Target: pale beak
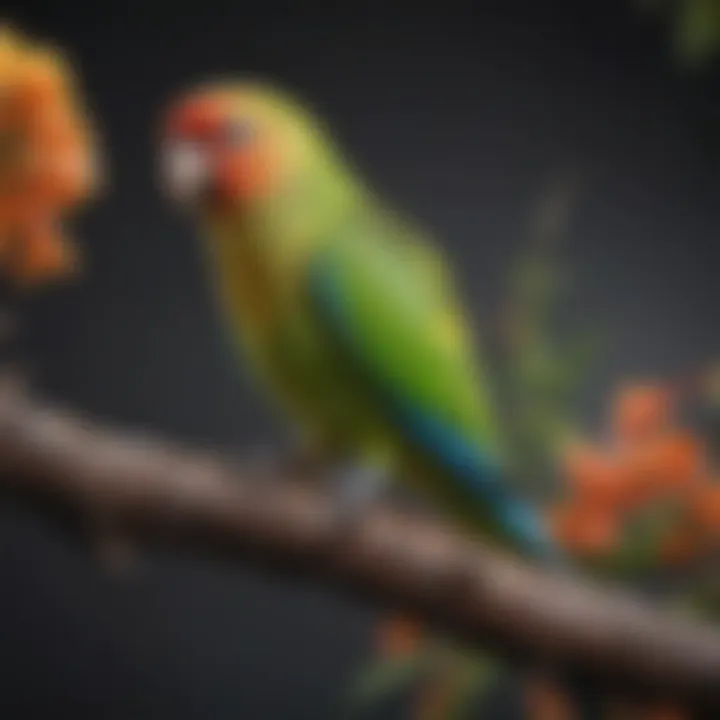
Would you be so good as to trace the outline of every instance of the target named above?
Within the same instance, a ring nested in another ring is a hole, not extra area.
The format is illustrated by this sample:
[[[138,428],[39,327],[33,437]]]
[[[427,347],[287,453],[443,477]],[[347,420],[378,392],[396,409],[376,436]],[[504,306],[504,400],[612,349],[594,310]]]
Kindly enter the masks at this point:
[[[169,143],[163,148],[161,156],[161,178],[166,192],[173,200],[184,203],[191,203],[198,202],[205,194],[211,180],[211,169],[207,154],[202,147],[189,142],[174,141]]]

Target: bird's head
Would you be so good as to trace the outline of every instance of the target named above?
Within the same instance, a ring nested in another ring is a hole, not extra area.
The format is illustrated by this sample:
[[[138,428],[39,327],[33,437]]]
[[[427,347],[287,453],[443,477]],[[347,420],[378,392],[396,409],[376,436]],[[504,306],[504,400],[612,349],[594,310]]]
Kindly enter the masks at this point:
[[[315,121],[305,109],[283,93],[265,85],[253,82],[232,82],[225,84],[206,85],[188,92],[171,105],[163,121],[161,144],[161,172],[163,184],[171,197],[201,209],[244,208],[280,193],[288,182],[307,171],[318,158],[322,144]]]

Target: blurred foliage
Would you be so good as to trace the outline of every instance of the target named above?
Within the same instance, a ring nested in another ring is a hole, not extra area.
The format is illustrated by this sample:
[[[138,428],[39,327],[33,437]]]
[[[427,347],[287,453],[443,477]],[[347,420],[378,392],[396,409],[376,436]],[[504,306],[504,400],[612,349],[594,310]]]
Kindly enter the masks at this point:
[[[681,66],[692,68],[704,67],[717,58],[720,51],[720,0],[635,0],[635,4],[642,10],[652,13],[660,17],[667,23],[671,36],[674,53]]]
[[[413,688],[424,679],[431,674],[433,667],[431,661],[431,655],[418,651],[397,657],[392,656],[371,661],[365,669],[359,672],[353,683],[347,698],[350,714],[354,715],[372,709],[380,702],[385,702],[388,698]]]
[[[513,481],[526,493],[540,499],[546,498],[557,490],[556,481],[557,450],[565,440],[573,435],[577,420],[577,403],[579,392],[586,386],[588,378],[601,353],[602,343],[598,331],[567,328],[566,312],[571,303],[571,278],[562,253],[562,244],[579,184],[574,177],[562,177],[551,185],[533,220],[531,238],[511,268],[501,312],[501,320],[493,385],[498,393],[508,460]]]
[[[388,618],[381,624],[377,639],[376,650],[379,657],[372,659],[365,670],[359,673],[351,689],[348,705],[353,716],[372,709],[392,697],[410,697],[413,720],[462,720],[471,717],[489,690],[493,689],[502,675],[500,664],[474,650],[461,649],[455,644],[436,637],[424,635],[420,627],[404,617]],[[413,642],[407,643],[408,632],[413,636]]]

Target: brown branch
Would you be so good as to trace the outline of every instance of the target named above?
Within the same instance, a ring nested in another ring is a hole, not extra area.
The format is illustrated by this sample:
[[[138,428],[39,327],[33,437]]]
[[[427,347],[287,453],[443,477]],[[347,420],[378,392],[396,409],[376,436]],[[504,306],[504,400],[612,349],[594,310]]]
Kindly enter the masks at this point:
[[[648,698],[678,699],[695,708],[720,710],[720,633],[710,627],[696,625],[613,592],[532,569],[470,541],[442,524],[379,507],[350,528],[341,529],[333,498],[301,483],[277,482],[262,485],[213,453],[193,452],[170,444],[100,427],[96,422],[40,403],[7,385],[0,393],[0,466],[6,486],[35,500],[50,499],[54,507],[69,506],[85,516],[108,519],[136,537],[164,534],[248,556],[263,566],[325,580],[328,584],[424,619],[439,630],[519,660],[542,659],[569,666],[610,687]]]

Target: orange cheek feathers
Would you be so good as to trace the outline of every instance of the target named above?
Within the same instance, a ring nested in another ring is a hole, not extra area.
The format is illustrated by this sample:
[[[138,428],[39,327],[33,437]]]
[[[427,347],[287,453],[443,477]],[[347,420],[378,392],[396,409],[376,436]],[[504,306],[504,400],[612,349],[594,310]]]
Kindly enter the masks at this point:
[[[265,197],[272,193],[277,179],[277,168],[269,153],[262,151],[259,147],[219,158],[216,164],[216,170],[215,174],[218,193],[222,201],[230,203],[243,200],[250,201]]]

